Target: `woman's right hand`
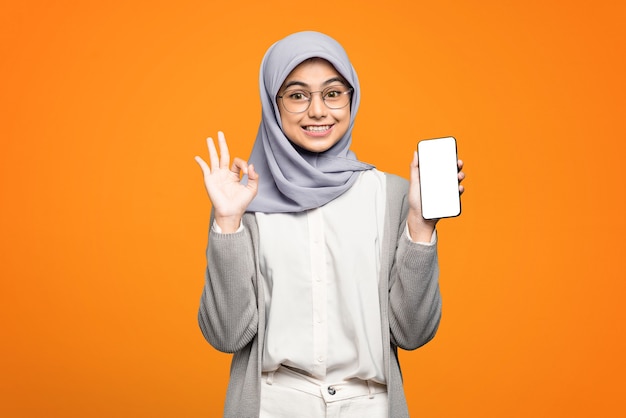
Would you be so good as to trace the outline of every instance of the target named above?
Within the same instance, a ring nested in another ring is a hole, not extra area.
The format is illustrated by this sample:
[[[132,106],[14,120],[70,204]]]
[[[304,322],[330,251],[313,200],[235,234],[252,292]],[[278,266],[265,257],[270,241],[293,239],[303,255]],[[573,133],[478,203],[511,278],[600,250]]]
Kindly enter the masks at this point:
[[[218,133],[219,157],[212,137],[207,138],[210,166],[200,157],[196,155],[195,159],[201,168],[203,173],[205,186],[214,210],[215,221],[224,233],[233,233],[239,228],[242,217],[247,207],[256,195],[258,184],[258,174],[254,171],[254,166],[239,158],[235,158],[230,166],[230,157],[224,134],[220,131]],[[247,185],[241,184],[240,179],[242,174],[246,174],[248,178]]]

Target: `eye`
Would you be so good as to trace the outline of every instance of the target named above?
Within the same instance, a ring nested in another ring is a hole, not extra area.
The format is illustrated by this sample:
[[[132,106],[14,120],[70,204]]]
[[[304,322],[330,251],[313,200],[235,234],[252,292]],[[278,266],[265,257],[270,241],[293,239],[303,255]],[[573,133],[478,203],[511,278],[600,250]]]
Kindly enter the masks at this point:
[[[344,86],[330,86],[324,93],[324,97],[327,99],[336,99],[341,97],[347,90]]]
[[[308,95],[303,91],[289,91],[285,92],[284,97],[290,100],[295,101],[303,101],[308,100]]]

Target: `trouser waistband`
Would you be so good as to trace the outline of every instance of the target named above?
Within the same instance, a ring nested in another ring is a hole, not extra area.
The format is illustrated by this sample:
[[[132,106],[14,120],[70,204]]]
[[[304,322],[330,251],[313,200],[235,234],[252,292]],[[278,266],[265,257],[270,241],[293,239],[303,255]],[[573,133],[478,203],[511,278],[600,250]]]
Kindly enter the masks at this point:
[[[387,386],[370,380],[366,381],[359,379],[352,379],[335,383],[328,383],[312,377],[297,372],[289,368],[281,366],[276,371],[263,373],[262,376],[263,383],[271,385],[276,384],[292,388],[322,398],[327,402],[338,401],[361,396],[368,396],[372,399],[376,393],[385,393],[387,390]]]

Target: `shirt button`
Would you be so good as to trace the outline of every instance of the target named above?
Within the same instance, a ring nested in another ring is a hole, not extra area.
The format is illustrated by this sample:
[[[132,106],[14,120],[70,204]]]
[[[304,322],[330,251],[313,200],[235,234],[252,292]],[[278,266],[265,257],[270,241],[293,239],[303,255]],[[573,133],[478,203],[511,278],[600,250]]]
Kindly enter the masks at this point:
[[[336,390],[333,386],[329,386],[328,388],[328,392],[330,395],[334,395],[336,394]]]

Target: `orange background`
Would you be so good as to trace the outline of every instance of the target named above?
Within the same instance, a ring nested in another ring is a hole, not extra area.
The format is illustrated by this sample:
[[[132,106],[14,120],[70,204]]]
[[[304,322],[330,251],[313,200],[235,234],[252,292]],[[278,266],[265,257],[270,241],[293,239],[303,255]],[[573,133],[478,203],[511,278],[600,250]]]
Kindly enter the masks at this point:
[[[419,351],[401,354],[411,415],[427,417],[486,417],[625,416],[625,334],[624,236],[626,232],[624,187],[626,10],[625,2],[466,1],[305,2],[283,1],[110,1],[3,1],[0,11],[0,138],[0,258],[1,293],[0,417],[217,417],[221,414],[230,356],[216,352],[203,340],[195,319],[202,286],[209,205],[193,155],[206,155],[205,137],[224,129],[234,155],[247,157],[259,123],[258,68],[267,46],[291,32],[308,29],[326,32],[344,44],[361,78],[362,102],[354,138],[356,155],[386,171],[407,175],[411,154],[418,139],[455,135],[467,174],[462,217],[439,223],[444,313],[438,336]]]

